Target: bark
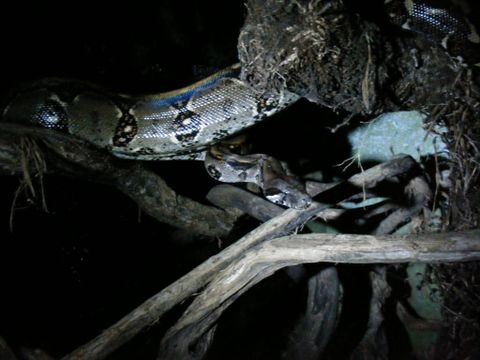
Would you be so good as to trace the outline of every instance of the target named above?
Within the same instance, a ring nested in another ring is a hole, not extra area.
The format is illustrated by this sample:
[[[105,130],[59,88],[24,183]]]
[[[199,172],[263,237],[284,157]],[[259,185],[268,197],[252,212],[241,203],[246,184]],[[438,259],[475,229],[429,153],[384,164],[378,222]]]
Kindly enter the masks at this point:
[[[237,259],[242,258],[247,250],[267,240],[286,235],[290,233],[313,217],[320,215],[325,211],[330,209],[331,205],[315,202],[306,209],[302,210],[289,209],[261,225],[218,254],[212,257],[172,284],[145,302],[94,339],[67,355],[64,359],[76,359],[80,358],[99,359],[103,358],[131,339],[142,330],[152,325],[163,315],[174,306],[183,301],[206,285],[223,269]],[[393,178],[406,176],[417,165],[410,156],[396,158],[388,163],[380,164],[352,177],[345,183],[341,183],[329,188],[319,196],[324,199],[336,202],[341,201],[350,194],[344,187],[350,187],[357,192],[361,189],[374,187],[386,180]]]
[[[182,302],[207,284],[221,270],[234,260],[242,256],[245,251],[265,240],[278,236],[285,235],[301,225],[318,212],[327,207],[327,205],[314,203],[304,210],[298,210],[290,209],[285,211],[279,216],[263,224],[218,254],[210,258],[145,302],[90,342],[84,345],[67,355],[64,359],[102,359],[132,338],[142,330],[158,321],[158,319],[174,306]]]
[[[390,295],[391,291],[387,281],[387,270],[385,266],[377,266],[374,270],[370,272],[370,280],[372,288],[372,295],[370,301],[370,307],[369,318],[366,331],[362,339],[354,351],[351,358],[353,360],[368,360],[372,359],[381,360],[388,360],[389,349],[385,330],[383,325],[384,321],[383,307],[387,299]]]
[[[402,236],[344,235],[316,234],[294,235],[277,238],[249,250],[240,258],[219,273],[183,314],[182,318],[168,331],[162,342],[159,359],[191,359],[190,355],[200,337],[215,324],[222,312],[242,294],[257,283],[282,268],[302,263],[326,262],[367,264],[417,262],[446,262],[480,260],[480,230],[461,233],[433,233],[418,235]]]
[[[333,265],[319,272],[308,280],[308,295],[306,309],[304,313],[297,323],[292,333],[289,337],[286,351],[282,355],[282,359],[301,360],[315,360],[321,358],[336,328],[341,309],[341,293],[337,270]]]
[[[33,189],[32,178],[41,177],[45,174],[60,174],[84,179],[113,186],[136,202],[143,211],[159,221],[200,234],[211,236],[225,236],[230,232],[236,219],[235,214],[213,207],[204,205],[183,196],[176,194],[161,177],[136,162],[117,159],[105,151],[99,150],[88,143],[74,137],[47,129],[26,127],[15,124],[0,123],[0,173],[21,175]]]

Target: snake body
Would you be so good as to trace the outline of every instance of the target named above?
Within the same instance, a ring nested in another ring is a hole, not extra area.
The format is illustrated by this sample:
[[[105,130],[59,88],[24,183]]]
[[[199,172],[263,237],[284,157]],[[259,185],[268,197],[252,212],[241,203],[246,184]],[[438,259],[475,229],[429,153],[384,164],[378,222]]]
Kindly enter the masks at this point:
[[[451,55],[470,64],[480,65],[480,37],[474,25],[456,8],[449,1],[443,0],[384,0],[385,11],[390,21],[406,30],[414,32],[431,41],[443,47]]]
[[[3,110],[3,120],[39,125],[65,132],[84,139],[101,148],[106,149],[116,156],[135,160],[203,159],[210,175],[218,180],[226,182],[251,182],[259,185],[270,200],[276,203],[296,208],[306,207],[311,201],[300,184],[286,176],[280,164],[274,159],[263,154],[243,156],[231,153],[221,146],[214,151],[207,151],[209,147],[271,115],[281,110],[297,100],[298,96],[287,91],[271,96],[257,93],[245,82],[240,79],[240,66],[237,64],[218,72],[203,80],[182,89],[153,95],[137,96],[113,93],[91,84],[75,81],[56,79],[41,80],[18,92]],[[385,10],[393,22],[409,30],[422,33],[429,39],[440,43],[454,54],[464,52],[466,47],[478,49],[480,38],[474,28],[468,21],[444,8],[437,8],[428,0],[384,0]]]
[[[285,93],[275,98],[265,98],[255,93],[252,88],[238,78],[240,65],[234,65],[192,85],[175,91],[152,95],[134,96],[111,93],[90,84],[59,79],[48,79],[42,80],[17,93],[15,97],[4,110],[3,117],[6,121],[25,122],[66,132],[84,139],[99,147],[107,149],[118,157],[142,160],[185,159],[196,159],[201,157],[206,147],[242,130],[286,107],[298,98],[295,94]]]
[[[81,138],[122,158],[138,160],[204,160],[207,171],[215,179],[224,182],[249,182],[260,186],[267,198],[278,204],[301,209],[312,202],[300,183],[287,176],[279,162],[275,159],[266,155],[242,155],[234,154],[222,147],[207,153],[207,148],[279,111],[298,99],[293,93],[284,92],[268,97],[257,93],[247,84],[239,79],[240,67],[236,64],[194,84],[178,90],[150,95],[134,96],[109,92],[92,84],[62,79],[44,79],[18,92],[3,111],[3,120],[31,124],[62,131]]]

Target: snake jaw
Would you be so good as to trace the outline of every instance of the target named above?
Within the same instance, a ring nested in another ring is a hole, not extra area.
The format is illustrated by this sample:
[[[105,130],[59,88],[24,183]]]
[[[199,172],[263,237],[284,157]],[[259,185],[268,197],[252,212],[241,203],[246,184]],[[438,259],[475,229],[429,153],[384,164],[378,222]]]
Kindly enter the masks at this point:
[[[299,210],[304,209],[309,206],[312,202],[311,197],[305,193],[295,188],[291,187],[287,185],[284,189],[274,188],[269,188],[264,190],[264,194],[267,199],[275,204]]]

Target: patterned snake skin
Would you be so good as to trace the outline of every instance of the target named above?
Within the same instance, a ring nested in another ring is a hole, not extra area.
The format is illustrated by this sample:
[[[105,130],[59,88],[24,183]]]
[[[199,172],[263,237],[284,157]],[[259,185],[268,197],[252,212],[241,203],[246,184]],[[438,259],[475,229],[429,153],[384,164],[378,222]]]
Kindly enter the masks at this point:
[[[208,147],[234,134],[279,111],[298,99],[296,95],[287,92],[268,98],[256,93],[252,88],[239,79],[240,67],[236,64],[188,87],[165,93],[136,97],[108,92],[91,84],[68,80],[56,79],[42,80],[17,93],[3,111],[3,120],[37,125],[65,132],[84,139],[101,148],[105,148],[117,157],[140,160],[173,160],[177,159],[204,160],[209,174],[217,180],[225,182],[248,182],[256,184],[262,188],[266,197],[277,204],[304,209],[311,201],[300,183],[287,176],[278,161],[265,155],[237,155],[220,146],[214,151],[206,151]]]
[[[391,22],[407,30],[415,32],[435,43],[439,44],[448,51],[451,55],[471,64],[480,65],[480,37],[473,24],[446,0],[424,0],[420,1],[408,0],[385,0],[385,10]]]
[[[275,203],[295,208],[304,208],[311,202],[302,185],[297,181],[286,175],[278,161],[266,155],[238,155],[230,152],[227,146],[209,147],[281,110],[298,99],[295,94],[284,92],[275,97],[267,97],[257,93],[247,84],[239,79],[240,67],[236,64],[184,89],[154,95],[134,96],[112,93],[91,84],[59,79],[48,79],[40,81],[17,93],[3,111],[3,120],[34,124],[65,132],[84,139],[101,148],[106,149],[118,157],[140,160],[190,159],[205,160],[205,166],[210,175],[219,181],[230,182],[251,182],[261,187],[266,197]],[[467,49],[478,49],[480,38],[471,24],[465,19],[444,8],[436,8],[433,1],[395,0],[384,0],[385,9],[392,22],[412,31],[420,32],[428,38],[441,44],[456,56],[468,53]]]

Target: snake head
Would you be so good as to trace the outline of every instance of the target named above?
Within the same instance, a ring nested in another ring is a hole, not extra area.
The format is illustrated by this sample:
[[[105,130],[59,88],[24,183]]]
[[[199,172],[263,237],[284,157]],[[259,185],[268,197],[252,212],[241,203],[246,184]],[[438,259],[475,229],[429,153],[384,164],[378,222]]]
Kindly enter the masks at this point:
[[[269,188],[264,190],[264,194],[267,199],[272,202],[276,204],[299,210],[304,209],[311,204],[312,200],[310,196],[304,192],[286,183],[282,182],[282,188],[275,187]]]

